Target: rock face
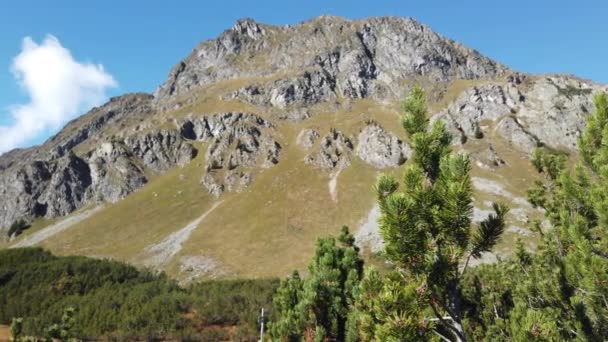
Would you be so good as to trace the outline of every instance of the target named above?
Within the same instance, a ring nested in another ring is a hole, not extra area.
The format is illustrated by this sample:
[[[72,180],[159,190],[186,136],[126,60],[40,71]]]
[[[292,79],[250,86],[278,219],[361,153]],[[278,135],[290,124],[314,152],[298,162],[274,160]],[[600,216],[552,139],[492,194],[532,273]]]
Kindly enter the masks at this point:
[[[271,167],[278,163],[281,150],[281,146],[269,133],[275,128],[271,123],[254,114],[242,113],[225,113],[209,116],[189,119],[182,124],[182,135],[186,138],[203,141],[211,141],[206,154],[206,160],[205,173],[201,182],[211,194],[218,195],[225,191],[238,191],[250,184],[252,176],[250,171],[256,166],[264,168]]]
[[[40,160],[46,161],[54,160],[66,155],[75,147],[84,142],[93,143],[109,126],[121,124],[128,120],[143,119],[153,114],[155,110],[152,104],[152,95],[141,93],[135,93],[112,98],[103,106],[91,109],[89,112],[78,118],[69,122],[59,133],[49,139],[42,145],[25,149],[15,149],[0,156],[0,172],[14,165]]]
[[[297,142],[297,145],[304,149],[308,149],[312,148],[315,143],[320,137],[319,133],[317,131],[307,128],[309,129],[304,129],[298,134],[296,144]]]
[[[92,189],[95,195],[96,201],[106,201],[115,202],[124,197],[131,192],[144,185],[147,181],[143,170],[132,161],[132,154],[123,143],[117,142],[108,142],[103,144],[93,152],[89,160],[92,180]]]
[[[67,214],[79,207],[89,199],[88,190],[92,182],[89,168],[86,162],[75,156],[70,155],[51,162],[43,161],[37,161],[3,171],[0,177],[0,221],[4,226],[8,226],[18,218],[36,216],[54,217]]]
[[[270,106],[283,109],[295,105],[302,106],[325,102],[336,97],[336,86],[335,79],[321,71],[305,72],[302,75],[291,78],[279,80],[263,84],[245,87],[227,96],[228,99],[239,99],[253,104],[265,106]]]
[[[443,120],[454,135],[456,143],[464,143],[470,139],[482,139],[493,125],[495,133],[517,149],[529,153],[539,145],[543,145],[572,150],[576,148],[577,139],[583,129],[586,115],[593,108],[592,95],[607,88],[572,77],[563,76],[529,77],[526,84],[520,86],[522,75],[509,77],[505,83],[477,86],[465,91],[444,110],[435,115],[432,120]]]
[[[353,144],[350,139],[342,132],[336,129],[332,129],[329,134],[322,139],[321,144],[318,151],[310,154],[306,157],[305,162],[313,166],[327,171],[337,169],[342,169],[349,166],[351,162],[351,157],[353,149]]]
[[[523,151],[530,152],[541,145],[540,141],[533,135],[525,130],[521,123],[514,116],[507,116],[499,122],[496,128],[497,133],[515,147]]]
[[[351,98],[358,98],[372,96],[381,98],[402,93],[397,85],[402,81],[417,76],[424,76],[434,81],[445,82],[458,78],[473,79],[496,76],[505,73],[506,68],[474,51],[437,34],[427,27],[409,18],[384,17],[353,21],[331,16],[323,16],[300,24],[280,27],[260,24],[251,19],[242,19],[216,39],[203,42],[189,56],[174,67],[165,83],[159,87],[155,94],[160,101],[176,95],[183,94],[196,87],[222,80],[284,72],[290,73],[294,70],[310,70],[299,75],[275,81],[272,86],[254,87],[234,94],[255,102],[271,103],[276,106],[285,106],[291,103],[305,103],[316,100],[333,98],[334,94]]]
[[[195,148],[184,140],[178,131],[164,129],[156,132],[140,135],[129,136],[125,140],[125,144],[129,146],[134,156],[138,158],[148,167],[156,171],[165,171],[176,165],[181,166],[185,165],[195,157],[197,152]]]
[[[471,138],[482,138],[484,134],[482,127],[483,123],[489,121],[493,122],[506,115],[510,114],[516,105],[515,99],[522,98],[516,87],[510,84],[506,87],[495,85],[475,87],[466,91],[462,94],[443,111],[437,115],[434,119],[440,119],[446,122],[447,126],[453,133],[457,141],[464,142]]]
[[[356,155],[364,161],[377,168],[393,167],[403,164],[406,160],[410,158],[412,152],[408,145],[393,135],[387,132],[378,124],[374,122],[371,122],[359,133],[357,146],[355,150]]]

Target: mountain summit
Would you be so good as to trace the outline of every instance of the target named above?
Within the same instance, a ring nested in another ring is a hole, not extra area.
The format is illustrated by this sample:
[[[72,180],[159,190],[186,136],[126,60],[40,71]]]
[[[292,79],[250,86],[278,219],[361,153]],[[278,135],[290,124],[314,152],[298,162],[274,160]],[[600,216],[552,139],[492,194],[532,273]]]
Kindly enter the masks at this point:
[[[473,182],[477,190],[475,218],[483,218],[496,198],[511,204],[510,224],[501,253],[509,253],[513,239],[524,234],[532,245],[535,235],[524,227],[539,214],[525,199],[525,190],[536,177],[527,159],[534,148],[543,145],[572,154],[595,94],[607,87],[567,75],[532,75],[516,72],[454,41],[444,37],[412,19],[388,17],[353,20],[324,16],[294,25],[274,26],[243,18],[216,39],[204,41],[175,66],[154,94],[129,94],[115,98],[71,122],[41,146],[10,151],[0,157],[0,232],[8,247],[42,245],[58,253],[117,258],[161,269],[186,280],[233,275],[281,275],[304,264],[312,252],[314,237],[335,232],[345,223],[357,233],[358,243],[373,252],[381,247],[376,221],[379,214],[371,187],[379,172],[396,173],[412,154],[399,122],[400,101],[413,85],[421,85],[427,90],[434,120],[445,120],[454,137],[454,149],[469,152],[475,162]],[[10,225],[21,219],[33,225],[19,236],[6,236]]]

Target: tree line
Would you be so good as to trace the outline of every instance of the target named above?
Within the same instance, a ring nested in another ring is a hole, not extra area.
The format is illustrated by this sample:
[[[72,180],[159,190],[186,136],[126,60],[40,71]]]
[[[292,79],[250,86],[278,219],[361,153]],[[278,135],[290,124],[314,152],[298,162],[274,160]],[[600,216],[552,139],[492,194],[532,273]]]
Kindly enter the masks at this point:
[[[258,338],[257,323],[258,310],[262,307],[271,308],[272,297],[279,283],[277,279],[227,280],[208,281],[182,286],[162,273],[146,270],[140,270],[120,262],[75,256],[60,257],[38,248],[0,250],[0,324],[12,325],[20,337],[32,336],[40,340],[54,339],[64,340],[77,339],[154,340],[170,339],[204,341],[231,340],[254,341]]]

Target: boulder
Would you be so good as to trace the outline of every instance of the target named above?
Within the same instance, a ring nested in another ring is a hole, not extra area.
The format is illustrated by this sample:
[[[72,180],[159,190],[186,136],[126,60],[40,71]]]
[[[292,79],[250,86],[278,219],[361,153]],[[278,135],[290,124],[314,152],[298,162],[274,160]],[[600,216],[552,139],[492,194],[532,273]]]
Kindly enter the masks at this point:
[[[377,122],[370,122],[360,131],[357,141],[355,152],[358,157],[367,163],[377,168],[395,167],[402,164],[411,157],[412,152],[409,146],[394,135],[385,131]]]

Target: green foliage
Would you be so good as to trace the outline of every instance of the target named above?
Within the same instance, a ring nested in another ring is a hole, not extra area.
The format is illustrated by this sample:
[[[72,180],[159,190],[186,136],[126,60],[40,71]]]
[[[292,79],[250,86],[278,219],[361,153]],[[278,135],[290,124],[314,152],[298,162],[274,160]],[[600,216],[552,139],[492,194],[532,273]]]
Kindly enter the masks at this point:
[[[355,317],[358,325],[357,335],[361,342],[374,341],[418,341],[427,339],[429,333],[436,323],[426,321],[424,308],[428,300],[428,293],[424,287],[418,287],[412,282],[404,282],[402,275],[397,272],[392,272],[383,278],[375,269],[369,268],[358,289],[357,294]]]
[[[273,309],[272,299],[279,285],[279,279],[258,279],[254,280],[240,279],[232,280],[219,280],[196,283],[187,288],[188,296],[191,300],[193,310],[196,314],[196,320],[207,326],[239,326],[241,334],[248,336],[256,336],[257,332],[259,312],[262,308],[269,310]]]
[[[544,181],[538,181],[528,192],[530,202],[544,210],[549,226],[540,231],[542,240],[536,253],[527,252],[520,243],[513,259],[499,264],[477,268],[465,280],[462,287],[467,316],[466,327],[475,340],[558,341],[570,340],[581,341],[604,341],[608,335],[608,244],[607,240],[608,196],[605,191],[608,187],[608,148],[604,142],[608,139],[608,101],[605,93],[595,96],[596,112],[591,116],[587,127],[579,142],[583,163],[571,169],[566,167],[566,160],[564,156],[545,150],[536,150],[531,162],[544,177]]]
[[[417,133],[425,132],[427,129],[429,121],[427,113],[428,111],[427,106],[426,95],[424,91],[421,87],[416,86],[412,90],[405,102],[403,106],[403,111],[410,114],[410,115],[402,117],[402,125],[411,139]]]
[[[601,340],[608,335],[608,268],[608,246],[605,219],[608,215],[608,199],[606,192],[608,185],[608,149],[604,143],[608,137],[608,99],[606,94],[598,94],[595,98],[596,111],[588,120],[588,125],[579,142],[584,165],[579,165],[573,170],[567,170],[562,162],[554,168],[547,161],[558,157],[551,156],[543,158],[545,167],[537,168],[547,176],[542,188],[538,185],[530,192],[532,201],[544,209],[552,227],[544,235],[539,251],[527,269],[530,278],[539,280],[534,282],[525,279],[518,288],[521,296],[535,301],[520,300],[513,311],[515,324],[520,324],[529,335],[534,328],[539,340],[550,340],[556,338],[586,340]],[[524,328],[533,318],[537,323],[534,327]]]
[[[25,221],[22,219],[20,219],[16,221],[9,227],[7,234],[8,237],[16,236],[20,235],[23,231],[30,227],[30,225]]]
[[[205,326],[235,327],[240,337],[245,340],[254,339],[257,334],[257,317],[260,308],[272,309],[271,298],[278,285],[278,280],[234,280],[202,282],[183,288],[163,275],[140,270],[118,262],[91,259],[83,257],[56,257],[39,248],[0,250],[0,323],[9,323],[13,317],[23,317],[22,330],[27,335],[43,337],[48,336],[65,340],[72,337],[85,338],[98,338],[104,336],[120,338],[165,338],[171,336],[200,339],[209,334],[222,334],[227,332],[206,332]],[[64,312],[64,308],[75,308]]]
[[[354,238],[349,232],[347,227],[343,227],[338,240],[339,246],[334,238],[322,238],[317,240],[315,254],[309,268],[309,276],[303,281],[296,272],[289,278],[282,281],[274,300],[275,309],[274,320],[270,325],[270,331],[273,338],[283,341],[297,341],[313,339],[317,341],[334,340],[342,341],[346,339],[347,331],[351,332],[350,336],[354,338],[352,322],[349,321],[354,303],[354,295],[362,275],[363,262],[359,255],[359,250],[354,244]]]
[[[12,341],[20,341],[20,339],[23,329],[23,318],[13,318],[10,326],[10,330],[12,339]]]
[[[595,113],[588,118],[587,122],[587,126],[579,141],[580,152],[585,164],[595,172],[601,174],[605,177],[608,170],[608,147],[607,143],[608,137],[608,95],[605,93],[599,93],[594,97]]]
[[[362,298],[393,297],[404,303],[397,318],[382,316],[383,304],[363,306],[361,316],[375,324],[363,325],[363,334],[369,340],[380,337],[395,340],[402,338],[417,339],[430,332],[448,339],[466,340],[465,332],[462,327],[463,315],[460,291],[460,280],[470,258],[479,258],[483,252],[490,251],[499,239],[504,229],[504,219],[508,210],[505,206],[494,204],[495,212],[472,231],[472,187],[470,177],[471,164],[468,155],[450,153],[451,137],[442,122],[438,121],[429,129],[424,92],[419,88],[414,88],[404,105],[405,112],[402,120],[414,151],[412,162],[405,171],[402,190],[398,192],[398,181],[383,175],[376,186],[381,211],[380,230],[385,242],[385,255],[400,269],[401,277],[390,277],[386,284],[369,284],[370,294],[362,293]],[[368,317],[383,317],[374,319]]]
[[[275,320],[271,325],[271,332],[273,336],[280,337],[286,341],[300,341],[302,336],[301,328],[302,326],[301,315],[299,311],[298,305],[301,301],[303,288],[303,282],[298,272],[295,270],[292,276],[282,281],[273,300],[276,315]]]
[[[495,214],[490,214],[488,218],[479,224],[479,229],[474,232],[471,237],[471,257],[480,258],[483,252],[490,252],[496,244],[504,231],[505,225],[505,216],[509,210],[506,206],[494,203],[493,207]]]
[[[65,341],[69,341],[73,339],[71,330],[73,329],[75,322],[74,317],[75,309],[71,307],[65,309],[61,318],[61,322],[58,324],[54,324],[47,328],[47,338],[53,340]]]

